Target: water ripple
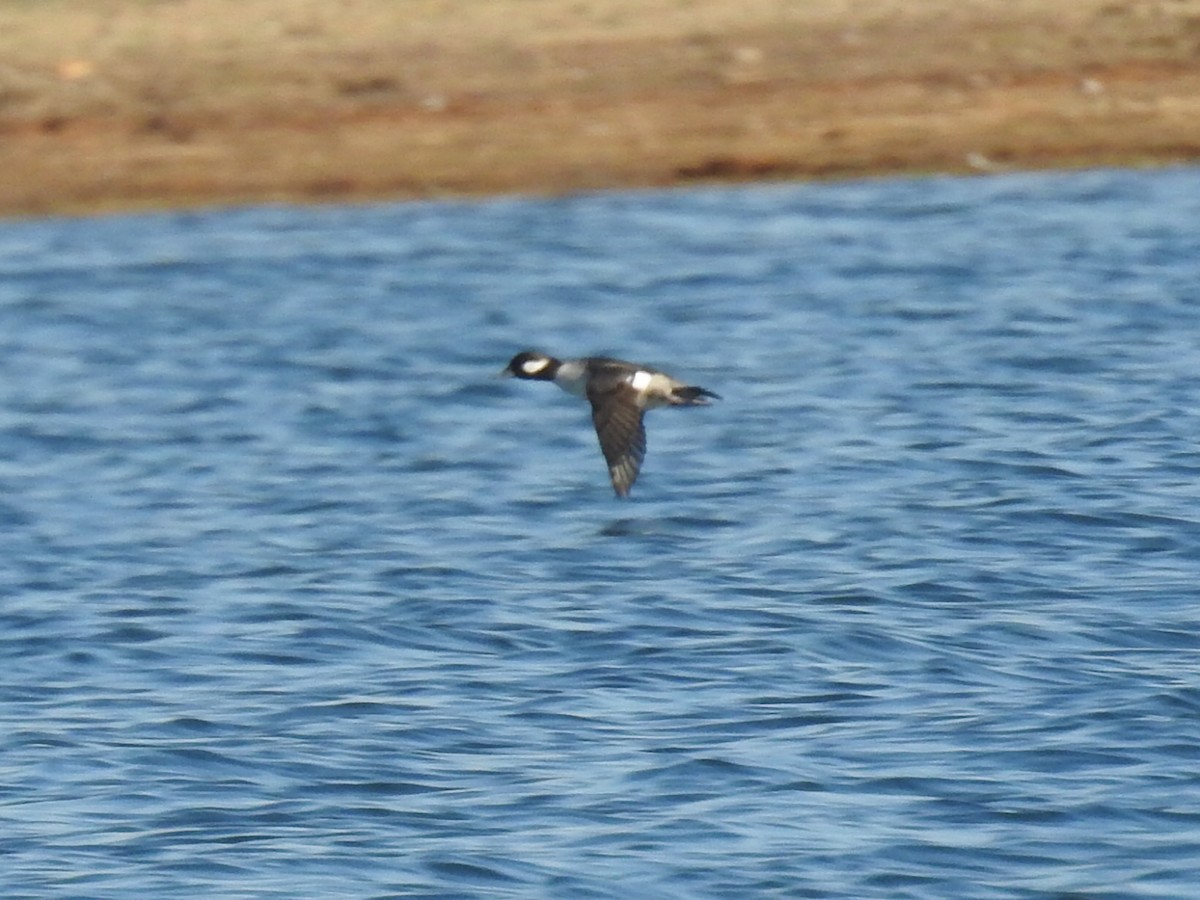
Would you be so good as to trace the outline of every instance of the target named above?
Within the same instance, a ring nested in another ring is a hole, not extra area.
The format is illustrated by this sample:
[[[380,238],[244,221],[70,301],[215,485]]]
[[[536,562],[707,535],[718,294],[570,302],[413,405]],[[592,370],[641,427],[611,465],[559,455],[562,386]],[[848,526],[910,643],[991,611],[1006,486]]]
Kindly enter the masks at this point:
[[[5,896],[22,897],[878,897],[1189,897],[1200,874],[1196,714],[1200,707],[1196,461],[1200,183],[1193,169],[1152,173],[1098,172],[302,210],[270,209],[11,223],[0,229],[0,516],[11,549],[0,582],[0,695]],[[516,348],[617,353],[666,366],[728,398],[711,408],[650,414],[650,451],[632,502],[613,500],[586,407],[549,388],[492,377]]]

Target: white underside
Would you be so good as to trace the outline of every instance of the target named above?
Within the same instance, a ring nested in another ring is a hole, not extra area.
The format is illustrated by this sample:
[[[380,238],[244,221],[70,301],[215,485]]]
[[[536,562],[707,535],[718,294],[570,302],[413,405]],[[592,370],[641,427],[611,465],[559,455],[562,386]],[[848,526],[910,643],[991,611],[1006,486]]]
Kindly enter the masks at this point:
[[[579,397],[586,397],[586,387],[587,383],[586,370],[583,364],[575,361],[562,362],[553,379],[561,388],[569,393]]]

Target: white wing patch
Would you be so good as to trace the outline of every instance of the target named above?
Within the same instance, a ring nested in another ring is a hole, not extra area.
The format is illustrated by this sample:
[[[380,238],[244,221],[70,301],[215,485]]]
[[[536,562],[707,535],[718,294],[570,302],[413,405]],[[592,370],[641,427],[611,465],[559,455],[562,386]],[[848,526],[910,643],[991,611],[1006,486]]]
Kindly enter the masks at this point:
[[[639,370],[629,377],[629,383],[633,389],[640,392],[646,389],[650,384],[653,378],[652,373],[643,370]]]
[[[544,358],[527,359],[521,363],[522,372],[532,375],[538,373],[545,369],[549,363],[549,359]]]

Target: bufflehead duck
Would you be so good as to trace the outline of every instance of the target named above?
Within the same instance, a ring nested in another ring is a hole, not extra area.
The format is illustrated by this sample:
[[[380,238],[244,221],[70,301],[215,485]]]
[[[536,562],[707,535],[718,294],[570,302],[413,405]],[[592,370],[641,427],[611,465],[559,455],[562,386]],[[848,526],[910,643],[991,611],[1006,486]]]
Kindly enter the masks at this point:
[[[654,368],[617,359],[598,357],[562,360],[534,351],[525,351],[515,355],[501,374],[529,380],[552,381],[569,393],[588,400],[592,408],[592,418],[617,496],[627,497],[639,473],[646,449],[643,415],[645,410],[665,406],[690,406],[709,405],[710,399],[720,399],[717,394],[700,387],[687,385]]]

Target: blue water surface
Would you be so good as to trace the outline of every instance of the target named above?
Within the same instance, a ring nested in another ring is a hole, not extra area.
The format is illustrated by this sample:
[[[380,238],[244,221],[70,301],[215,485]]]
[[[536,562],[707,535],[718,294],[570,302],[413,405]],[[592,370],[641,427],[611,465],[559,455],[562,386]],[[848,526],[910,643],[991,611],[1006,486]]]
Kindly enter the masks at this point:
[[[0,223],[0,894],[6,898],[763,897],[930,898],[1184,898],[1200,892],[1200,170],[889,181],[313,209],[274,208]],[[512,353],[529,346],[564,355],[605,352],[664,367],[725,397],[711,408],[650,412],[648,458],[631,500],[614,499],[585,404],[547,385],[495,378]]]

